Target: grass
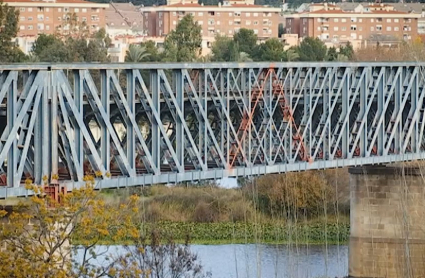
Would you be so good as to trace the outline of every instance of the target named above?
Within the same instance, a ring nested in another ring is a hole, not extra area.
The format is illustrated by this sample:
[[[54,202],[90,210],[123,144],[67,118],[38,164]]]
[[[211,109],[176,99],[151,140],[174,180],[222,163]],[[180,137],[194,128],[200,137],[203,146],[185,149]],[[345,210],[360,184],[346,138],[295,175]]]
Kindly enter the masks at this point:
[[[186,186],[155,186],[134,188],[101,190],[100,194],[107,202],[114,203],[123,201],[132,194],[138,194],[141,198],[139,218],[143,231],[147,233],[154,227],[169,234],[177,241],[184,241],[189,235],[192,243],[201,244],[254,243],[272,243],[281,244],[295,242],[301,244],[305,243],[314,244],[342,244],[347,243],[349,235],[349,218],[346,209],[340,209],[349,207],[349,194],[346,173],[339,170],[331,170],[323,172],[318,171],[314,172],[269,176],[260,178],[255,186],[247,185],[241,188],[226,189],[211,185],[198,186],[194,185]]]

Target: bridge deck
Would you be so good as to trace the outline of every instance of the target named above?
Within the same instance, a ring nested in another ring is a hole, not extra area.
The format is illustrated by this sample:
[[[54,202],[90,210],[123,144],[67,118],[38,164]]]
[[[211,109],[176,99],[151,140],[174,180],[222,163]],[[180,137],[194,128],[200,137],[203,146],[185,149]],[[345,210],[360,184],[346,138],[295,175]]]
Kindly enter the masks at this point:
[[[424,127],[425,95],[424,64],[412,63],[198,63],[194,64],[71,64],[5,65],[0,67],[0,197],[30,195],[21,184],[27,178],[39,184],[58,181],[70,188],[82,186],[84,174],[95,173],[99,187],[105,188],[160,183],[171,183],[286,172],[423,159],[425,155]]]

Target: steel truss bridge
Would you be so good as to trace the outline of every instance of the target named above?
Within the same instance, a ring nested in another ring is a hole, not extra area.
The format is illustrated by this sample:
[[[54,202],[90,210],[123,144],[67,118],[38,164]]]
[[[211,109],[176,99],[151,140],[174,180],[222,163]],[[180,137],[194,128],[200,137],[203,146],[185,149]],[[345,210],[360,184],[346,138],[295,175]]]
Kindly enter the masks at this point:
[[[23,185],[28,178],[38,184],[49,183],[66,185],[68,189],[80,186],[84,183],[84,175],[90,173],[97,177],[98,186],[105,188],[161,183],[173,183],[296,171],[423,159],[425,155],[424,127],[425,63],[215,63],[197,64],[122,64],[6,65],[0,66],[0,198],[30,195]]]

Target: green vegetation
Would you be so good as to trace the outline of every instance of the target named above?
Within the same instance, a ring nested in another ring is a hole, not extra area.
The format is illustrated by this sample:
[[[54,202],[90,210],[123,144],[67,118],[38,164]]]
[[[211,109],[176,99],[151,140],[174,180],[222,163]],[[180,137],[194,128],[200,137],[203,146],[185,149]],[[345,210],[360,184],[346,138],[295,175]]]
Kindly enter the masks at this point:
[[[255,180],[245,181],[240,187],[232,189],[220,188],[214,185],[162,186],[113,190],[103,190],[102,194],[107,201],[111,203],[123,202],[131,194],[139,194],[141,201],[140,213],[143,230],[148,231],[153,228],[169,233],[178,241],[184,241],[188,235],[192,242],[207,244],[214,243],[251,243],[255,242],[278,243],[346,243],[349,235],[349,225],[348,212],[349,204],[348,173],[344,168],[339,170],[313,171],[264,176]]]

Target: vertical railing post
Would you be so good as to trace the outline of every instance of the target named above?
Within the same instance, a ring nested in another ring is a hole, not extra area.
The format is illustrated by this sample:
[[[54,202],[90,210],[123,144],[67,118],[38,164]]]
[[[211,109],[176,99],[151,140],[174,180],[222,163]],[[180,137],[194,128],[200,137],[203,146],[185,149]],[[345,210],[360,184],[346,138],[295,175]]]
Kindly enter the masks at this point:
[[[176,128],[175,133],[176,131],[176,152],[178,161],[180,165],[184,166],[184,153],[185,145],[184,129],[183,125],[185,124],[184,119],[180,119],[180,117],[177,117]],[[178,70],[174,70],[175,90],[177,104],[176,102],[176,106],[181,110],[183,116],[185,115],[184,106],[184,89],[183,78],[182,74],[181,69],[176,69]]]
[[[18,114],[17,107],[17,97],[18,93],[17,86],[17,81],[15,77],[9,88],[7,95],[7,126],[9,130],[9,137],[13,133],[13,129],[16,124],[17,112]],[[7,161],[7,185],[15,187],[16,185],[15,178],[16,180],[15,174],[17,171],[17,159],[18,161],[17,152],[17,140],[15,137],[9,149]],[[9,74],[13,74],[10,71]]]
[[[136,172],[136,155],[135,140],[135,136],[134,129],[139,127],[133,125],[131,121],[127,118],[126,126],[127,150],[126,148],[127,153],[127,157],[130,167],[135,174]],[[127,101],[129,108],[130,112],[136,117],[135,108],[135,78],[133,69],[128,69],[126,74],[127,82]]]
[[[58,173],[58,121],[58,89],[56,81],[57,77],[57,71],[50,71],[49,74],[53,75],[51,79],[51,107],[51,125],[52,127],[51,138],[51,182],[54,183],[58,181],[54,180],[53,181],[53,177],[57,177]]]
[[[76,169],[76,172],[78,179],[82,178],[84,174],[84,154],[83,137],[82,133],[81,128],[77,123],[74,128],[74,132],[75,136],[74,141],[75,146],[78,165],[79,169]],[[75,116],[83,115],[83,96],[84,92],[83,83],[83,77],[82,79],[83,71],[81,70],[74,70],[74,99],[77,110],[80,114]]]
[[[160,134],[160,130],[159,125],[162,125],[162,121],[158,123],[154,116],[152,118],[151,137],[152,147],[151,151],[154,165],[159,169],[161,165],[161,157],[160,139],[161,141]],[[159,75],[157,70],[151,70],[150,74],[151,82],[150,81],[151,88],[153,107],[156,111],[160,112],[160,92]]]
[[[107,118],[100,123],[101,127],[101,158],[103,166],[106,172],[110,172],[110,134],[105,122],[109,120],[110,116],[110,89],[109,74],[107,70],[102,69],[100,70],[101,86],[101,99],[102,105],[105,110]],[[101,173],[104,174],[106,173]]]

